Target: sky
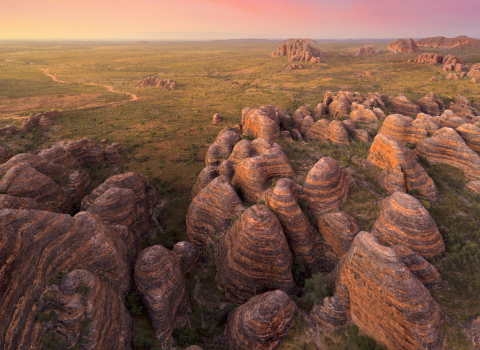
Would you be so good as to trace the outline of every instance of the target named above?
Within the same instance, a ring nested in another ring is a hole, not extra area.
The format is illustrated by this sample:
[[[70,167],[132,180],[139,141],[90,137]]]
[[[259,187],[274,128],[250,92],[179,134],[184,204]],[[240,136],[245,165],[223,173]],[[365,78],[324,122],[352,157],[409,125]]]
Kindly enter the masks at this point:
[[[442,35],[449,37],[461,35],[480,37],[480,0],[270,0],[0,0],[0,39],[79,39],[188,40],[256,38],[276,38],[305,37],[317,39],[395,38],[418,38]]]

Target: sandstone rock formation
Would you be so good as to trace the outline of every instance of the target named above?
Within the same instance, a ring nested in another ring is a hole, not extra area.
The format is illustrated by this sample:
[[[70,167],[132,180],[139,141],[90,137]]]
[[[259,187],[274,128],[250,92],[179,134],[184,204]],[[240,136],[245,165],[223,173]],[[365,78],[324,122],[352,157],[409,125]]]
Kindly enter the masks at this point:
[[[454,81],[458,81],[459,80],[458,76],[454,73],[451,73],[446,76],[446,80]]]
[[[379,134],[387,135],[392,137],[401,143],[413,142],[417,142],[428,137],[428,132],[421,128],[417,128],[413,123],[413,119],[400,114],[394,114],[387,117],[378,133]]]
[[[431,92],[424,97],[420,99],[415,102],[419,107],[420,105],[421,112],[433,116],[439,116],[445,110],[443,101],[439,98],[437,98],[435,94]]]
[[[0,136],[4,136],[11,135],[17,133],[17,130],[15,126],[6,126],[2,128],[0,128]]]
[[[398,256],[393,249],[381,246],[372,234],[365,232],[360,232],[356,237],[352,246],[338,267],[335,296],[336,301],[348,309],[349,316],[361,330],[389,349],[441,349],[445,337],[442,312],[439,306],[422,283],[418,281]],[[337,306],[333,310],[342,311],[341,307]],[[337,317],[333,320],[341,320],[341,317]]]
[[[409,116],[414,116],[418,115],[418,113],[422,112],[419,106],[410,101],[404,94],[400,94],[396,97],[390,95],[389,100],[393,107],[395,113],[396,113]]]
[[[434,135],[430,138],[419,141],[415,149],[416,154],[423,157],[430,163],[444,163],[462,169],[469,180],[480,180],[480,157],[477,153],[470,149],[460,135],[451,128],[442,128],[434,133]]]
[[[286,43],[281,44],[276,51],[270,53],[269,57],[280,57],[285,56],[289,57],[289,61],[302,61],[309,62],[320,63],[322,58],[323,54],[318,48],[313,48],[310,43],[301,39],[297,39]]]
[[[113,165],[119,165],[121,162],[120,154],[116,148],[110,145],[105,148],[104,153],[104,160],[106,164]]]
[[[318,225],[320,232],[325,240],[332,248],[337,257],[340,258],[347,253],[350,248],[355,237],[359,233],[359,228],[353,217],[351,217],[347,212],[333,212],[322,215],[318,221]]]
[[[448,38],[441,36],[436,36],[438,37],[433,37],[421,39],[416,41],[416,44],[421,47],[447,48],[476,48],[476,49],[480,48],[480,40],[467,37],[468,36],[460,36],[453,38]]]
[[[264,138],[270,141],[277,141],[280,137],[280,130],[278,117],[267,114],[266,112],[260,109],[251,109],[247,108],[242,111],[242,129],[244,135],[252,136],[255,138]]]
[[[351,108],[352,110],[350,114],[350,119],[355,122],[358,123],[373,123],[378,122],[378,119],[376,115],[373,110],[367,108],[363,105],[362,104],[352,103]]]
[[[235,129],[227,127],[220,131],[215,141],[209,148],[206,154],[205,161],[207,167],[212,166],[217,166],[223,161],[229,157],[236,143],[238,143],[241,139],[240,135],[236,131]]]
[[[244,200],[255,203],[261,198],[263,193],[267,188],[269,183],[275,179],[284,178],[284,177],[291,178],[294,176],[294,172],[285,154],[280,146],[275,143],[271,143],[263,139],[259,139],[252,142],[243,141],[236,146],[229,160],[235,164],[235,173],[232,180],[232,184],[235,188],[239,188]],[[244,153],[242,156],[238,153]]]
[[[65,148],[73,155],[79,164],[83,165],[88,163],[96,165],[103,162],[103,152],[96,144],[93,140],[86,138],[80,140],[69,143]]]
[[[189,207],[187,215],[187,234],[192,242],[201,247],[211,244],[217,239],[223,236],[234,220],[237,217],[245,210],[241,200],[229,181],[225,176],[219,176],[212,180],[198,195],[194,197]]]
[[[295,326],[295,320],[298,313],[297,305],[281,290],[274,291],[255,296],[246,303],[233,310],[229,318],[226,333],[230,349],[235,350],[253,349],[264,350],[276,349],[287,335],[290,329]]]
[[[40,126],[45,127],[51,125],[51,121],[50,118],[52,118],[56,117],[60,115],[60,111],[54,110],[49,112],[41,113],[34,115],[30,115],[30,117],[24,120],[20,129],[22,131],[31,131],[35,128],[42,127]]]
[[[410,39],[398,39],[388,44],[388,50],[389,50],[395,53],[413,53],[418,51],[419,49],[414,40]]]
[[[379,215],[372,229],[372,234],[376,236],[381,243],[387,245],[402,245],[411,249],[415,252],[424,257],[429,257],[436,256],[445,252],[445,246],[441,235],[434,221],[428,212],[417,199],[407,194],[400,192],[396,192],[382,202]]]
[[[134,85],[134,87],[147,87],[149,86],[160,87],[164,89],[169,89],[174,90],[178,89],[178,86],[176,82],[170,79],[160,79],[159,77],[155,76],[148,76],[148,77],[141,80]]]
[[[478,80],[480,77],[480,64],[474,64],[471,69],[467,75],[469,77],[473,79]]]
[[[401,245],[391,247],[396,253],[400,259],[407,267],[414,276],[423,284],[429,289],[435,289],[441,287],[443,282],[436,268],[421,256],[410,249],[406,247]]]
[[[191,199],[195,198],[211,181],[220,175],[219,170],[217,166],[206,166],[200,173],[197,178],[196,182],[193,187],[192,190],[191,195]]]
[[[74,217],[44,211],[1,209],[0,214],[0,267],[2,274],[0,281],[0,316],[3,321],[0,325],[0,348],[39,348],[43,329],[35,320],[37,314],[42,311],[43,303],[39,302],[47,286],[47,282],[56,274],[66,269],[80,267],[96,275],[100,275],[109,280],[108,285],[123,298],[130,288],[130,267],[126,260],[127,248],[114,227],[106,225],[97,217],[89,213],[81,212]],[[92,324],[90,336],[100,344],[106,339],[119,334],[117,325],[112,325],[110,316],[119,315],[118,322],[120,328],[123,302],[116,303],[115,296],[108,293],[109,305],[102,303],[101,308],[104,316],[99,316],[97,325]],[[94,332],[106,327],[111,327],[112,334]],[[89,293],[104,293],[101,288],[93,288]],[[91,311],[97,315],[99,310],[93,303]],[[112,315],[110,306],[115,309]]]
[[[321,119],[314,123],[314,124],[309,130],[304,137],[308,140],[313,141],[319,141],[326,142],[330,141],[330,131],[329,127],[330,121],[326,119]]]
[[[463,96],[459,96],[455,101],[455,103],[450,103],[449,109],[457,116],[458,116],[462,118],[467,122],[471,122],[469,121],[477,116],[480,116],[480,113],[476,107],[472,105],[470,101]]]
[[[296,286],[292,276],[291,268],[293,263],[287,240],[277,216],[264,205],[255,205],[245,211],[221,240],[218,246],[216,257],[217,273],[217,281],[220,288],[224,290],[228,299],[240,303],[246,303],[251,297],[266,291],[279,289],[289,294],[295,290]]]
[[[223,120],[222,119],[218,113],[216,113],[212,118],[212,123],[215,124],[219,123]]]
[[[142,296],[157,338],[163,347],[167,347],[173,345],[172,331],[177,326],[183,327],[187,321],[186,314],[189,308],[188,295],[185,281],[181,267],[179,258],[172,252],[162,246],[156,245],[143,250],[140,255],[136,263],[134,275],[137,288]]]
[[[343,146],[349,147],[350,145],[348,134],[341,121],[335,120],[329,124],[330,138],[330,140],[334,145]]]
[[[343,118],[347,118],[349,117],[350,109],[350,101],[344,96],[338,96],[338,94],[328,106],[329,109],[329,113],[333,118],[338,119]]]
[[[439,129],[439,125],[435,122],[431,116],[423,113],[420,113],[412,123],[413,126],[418,129],[422,129],[426,131],[430,137],[433,133]]]
[[[132,190],[135,196],[135,211],[133,223],[128,227],[137,243],[143,237],[150,233],[151,227],[150,221],[152,214],[151,209],[155,208],[157,204],[156,192],[154,188],[148,186],[143,175],[132,172],[123,174],[112,176],[99,186],[92,191],[89,195],[83,198],[81,206],[82,210],[88,210],[90,206],[94,204],[99,197],[103,196],[106,192],[112,188],[127,189]],[[126,210],[126,207],[115,209],[116,205],[121,205],[122,203],[109,202],[108,196],[101,200],[105,200],[105,205],[109,206],[109,210]],[[122,193],[125,191],[116,191]]]
[[[377,50],[371,45],[366,45],[361,47],[355,51],[353,51],[354,56],[361,56],[378,55],[382,53],[382,51],[381,50]]]
[[[282,179],[277,182],[275,187],[266,191],[264,195],[265,204],[272,212],[276,214],[281,224],[288,242],[291,249],[297,256],[302,257],[308,263],[314,262],[317,256],[316,245],[316,231],[298,204],[295,197],[302,190],[301,186],[297,184],[291,179]]]
[[[301,64],[292,64],[288,66],[287,66],[285,70],[289,71],[294,70],[301,70],[305,69],[305,66]]]
[[[373,164],[384,170],[385,176],[384,186],[389,193],[400,191],[404,192],[416,189],[421,196],[429,200],[434,202],[438,200],[439,194],[435,184],[418,162],[415,153],[411,150],[403,146],[395,139],[389,135],[379,134],[375,138],[369,153],[368,160]]]
[[[309,205],[311,211],[318,216],[331,209],[339,207],[347,196],[349,188],[355,183],[351,175],[338,165],[337,161],[329,157],[324,157],[317,162],[309,172],[303,186],[305,198]]]
[[[457,133],[464,139],[468,147],[477,152],[480,152],[480,129],[477,125],[465,123],[460,126],[456,128]]]
[[[471,193],[476,195],[480,194],[480,181],[476,180],[478,181],[469,181],[465,186],[465,190],[466,190]],[[1,203],[0,205],[1,207]]]
[[[185,274],[193,270],[200,259],[202,254],[200,250],[193,244],[185,241],[181,241],[174,245],[173,251],[178,258],[179,258],[180,264],[183,274]]]
[[[443,63],[443,55],[440,54],[424,53],[420,55],[414,60],[414,63],[421,64],[428,64],[432,65],[441,64]]]
[[[43,297],[40,301],[39,314],[46,314],[53,311],[56,315],[55,320],[48,327],[42,338],[47,337],[51,339],[63,339],[68,347],[73,348],[81,344],[84,348],[99,349],[132,349],[133,331],[133,321],[127,309],[121,296],[98,277],[86,270],[77,269],[66,274],[61,280],[59,284],[47,287]]]
[[[5,148],[6,147],[0,146],[0,164],[2,164],[6,162],[11,158],[14,156]]]

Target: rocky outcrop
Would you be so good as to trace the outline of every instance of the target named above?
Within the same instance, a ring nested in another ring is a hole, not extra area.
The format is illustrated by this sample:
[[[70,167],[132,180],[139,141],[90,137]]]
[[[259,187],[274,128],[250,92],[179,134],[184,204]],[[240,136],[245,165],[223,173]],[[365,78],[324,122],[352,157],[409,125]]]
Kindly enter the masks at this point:
[[[425,130],[429,136],[433,135],[435,131],[439,130],[439,125],[435,122],[431,116],[423,113],[420,113],[412,123],[415,128]]]
[[[252,136],[255,138],[264,138],[269,141],[277,141],[280,137],[279,119],[268,115],[266,112],[260,109],[251,109],[247,108],[242,111],[242,126],[243,134],[248,136]]]
[[[423,257],[428,257],[437,256],[445,252],[445,246],[441,235],[434,221],[428,212],[417,199],[407,194],[400,192],[396,192],[381,203],[380,213],[372,229],[372,234],[376,236],[381,243],[387,245],[402,245],[411,249]]]
[[[428,137],[428,132],[423,129],[417,127],[412,123],[413,119],[400,114],[394,114],[388,116],[383,123],[381,128],[378,133],[379,134],[387,135],[392,137],[398,141],[403,144],[409,142],[417,142]]]
[[[48,160],[50,162],[61,165],[66,168],[71,169],[75,169],[79,167],[79,164],[73,155],[69,151],[62,147],[58,146],[52,146],[51,148],[42,150],[37,154],[40,158]]]
[[[328,245],[330,245],[337,258],[340,258],[347,253],[351,246],[355,237],[359,233],[359,228],[354,218],[345,212],[333,212],[331,213],[327,213],[321,216],[318,221],[318,225],[320,232]]]
[[[393,107],[395,113],[396,113],[409,116],[416,116],[420,113],[422,112],[420,106],[411,102],[404,94],[400,94],[396,97],[390,95],[389,100]]]
[[[229,318],[226,333],[230,349],[235,350],[253,349],[264,350],[276,349],[287,335],[290,329],[295,326],[295,320],[298,313],[297,305],[281,290],[274,291],[255,296],[246,303],[233,310]]]
[[[480,64],[475,64],[471,69],[467,75],[469,77],[473,79],[471,80],[478,80],[480,77]]]
[[[201,247],[211,244],[224,235],[227,229],[231,226],[234,219],[238,217],[245,209],[242,204],[242,202],[235,190],[225,176],[219,176],[210,182],[192,201],[189,207],[186,220],[187,226],[187,234],[192,242]]]
[[[140,254],[135,266],[134,276],[136,285],[145,303],[151,322],[157,338],[163,347],[173,346],[174,341],[172,335],[173,329],[177,326],[181,327],[185,325],[187,321],[186,314],[189,308],[188,295],[186,284],[179,259],[174,253],[162,246],[158,245],[143,250]]]
[[[335,145],[340,146],[344,146],[349,147],[350,145],[349,137],[347,132],[342,123],[343,122],[341,122],[337,120],[333,120],[329,125],[329,129],[330,133],[329,137],[331,142]]]
[[[476,49],[480,48],[480,40],[467,37],[468,36],[460,36],[453,38],[448,38],[441,36],[436,36],[438,37],[433,37],[421,39],[416,41],[416,44],[421,47],[447,48],[476,48]]]
[[[440,54],[424,53],[420,55],[414,60],[414,63],[421,64],[428,64],[433,65],[442,64],[443,62],[443,55]]]
[[[446,76],[446,80],[454,81],[458,81],[459,80],[458,76],[454,73],[451,73]]]
[[[277,182],[275,187],[266,191],[264,195],[265,204],[270,210],[276,214],[281,224],[288,242],[291,249],[297,256],[302,257],[308,263],[314,262],[317,257],[316,244],[316,231],[298,204],[295,198],[296,194],[302,191],[302,187],[290,179],[282,179]]]
[[[218,246],[216,257],[217,273],[217,280],[219,287],[224,290],[227,298],[238,303],[244,303],[256,295],[266,291],[279,289],[289,294],[295,290],[296,286],[291,273],[292,262],[292,256],[281,225],[276,215],[263,205],[255,205],[246,211],[221,240]]]
[[[189,242],[181,241],[174,245],[173,251],[178,258],[179,258],[180,264],[183,274],[185,274],[193,270],[200,259],[202,255],[200,250],[193,244]]]
[[[419,49],[414,40],[410,39],[398,39],[388,44],[388,50],[389,50],[395,53],[413,53],[418,51]]]
[[[39,210],[52,211],[52,209],[48,206],[40,204],[34,200],[30,198],[24,198],[12,196],[4,194],[0,194],[0,209],[24,209]]]
[[[424,97],[420,99],[415,102],[419,107],[420,105],[421,112],[433,116],[437,116],[441,115],[444,110],[445,110],[443,101],[439,98],[437,98],[435,94],[431,92]]]
[[[314,123],[314,124],[309,130],[304,137],[308,140],[313,141],[317,141],[328,142],[330,139],[330,131],[329,127],[330,121],[326,119],[321,119]]]
[[[130,287],[130,268],[126,258],[127,248],[114,227],[104,224],[100,218],[85,212],[78,213],[75,217],[43,211],[2,209],[0,213],[0,269],[2,277],[0,281],[0,316],[2,320],[0,327],[0,348],[41,348],[40,341],[43,330],[42,325],[35,321],[37,314],[42,311],[43,303],[41,299],[50,279],[60,272],[70,268],[84,267],[83,269],[109,280],[109,287],[124,298]],[[115,301],[115,296],[111,295],[107,304],[102,304],[100,309],[90,310],[96,315],[100,310],[104,314],[97,325],[90,325],[92,330],[111,327],[113,333],[118,325],[111,325],[111,316],[123,314],[121,304]],[[99,336],[96,341],[100,343],[114,335],[106,333],[89,334],[93,337]],[[102,291],[94,288],[90,291],[95,294]],[[115,308],[114,314],[109,313],[110,307]],[[119,327],[122,321],[118,318]]]
[[[222,119],[218,113],[216,113],[212,118],[212,123],[215,124],[219,123],[223,120]]]
[[[147,185],[144,175],[132,172],[113,176],[92,191],[89,195],[83,198],[81,206],[82,210],[88,210],[90,206],[96,202],[98,198],[105,194],[109,189],[114,188],[127,189],[132,190],[135,196],[135,214],[133,223],[128,227],[137,243],[143,237],[150,233],[151,227],[150,221],[153,213],[150,211],[155,208],[157,200],[155,189]],[[111,202],[111,206],[109,210],[115,210],[115,205],[122,205]],[[107,197],[101,200],[107,200],[108,205]],[[127,210],[124,208],[118,210]]]
[[[263,193],[267,188],[269,183],[275,179],[284,178],[292,178],[294,174],[293,170],[289,163],[287,158],[281,147],[275,143],[271,143],[263,139],[259,139],[248,144],[237,145],[239,149],[249,150],[248,157],[238,161],[238,156],[236,151],[232,152],[231,160],[235,165],[235,173],[232,180],[232,184],[235,188],[239,188],[244,200],[255,203],[261,198]]]
[[[377,50],[371,45],[366,45],[361,47],[355,51],[353,51],[354,56],[358,56],[357,57],[361,56],[380,55],[382,52],[382,50]]]
[[[119,165],[121,162],[120,154],[116,148],[112,146],[107,146],[104,151],[104,160],[106,164],[111,165]]]
[[[308,115],[304,117],[301,124],[301,129],[300,131],[303,136],[305,136],[309,130],[314,124],[315,123],[312,117]]]
[[[378,122],[378,119],[376,115],[373,110],[367,108],[363,105],[362,104],[352,103],[351,107],[352,111],[350,114],[350,119],[355,122],[358,123],[374,123]]]
[[[464,189],[469,192],[476,195],[479,194],[480,194],[480,181],[476,180],[478,181],[470,181],[466,184]]]
[[[50,118],[52,118],[56,117],[60,115],[60,111],[54,110],[53,111],[41,113],[34,115],[30,115],[29,118],[25,119],[21,126],[20,131],[23,132],[27,131],[28,132],[39,127],[45,127],[51,125],[51,121]]]
[[[220,175],[219,170],[217,166],[207,166],[202,170],[198,176],[195,184],[192,189],[191,195],[191,199],[195,198],[211,181]]]
[[[434,135],[430,138],[419,141],[415,149],[416,154],[423,157],[430,163],[444,163],[462,169],[469,180],[480,180],[480,156],[470,148],[467,145],[460,135],[450,128],[442,128],[434,133]]]
[[[156,87],[160,87],[164,89],[169,89],[174,90],[178,89],[178,86],[176,82],[170,79],[160,79],[159,77],[155,76],[148,76],[148,77],[141,80],[134,85],[134,87],[147,87],[151,86]]]
[[[393,249],[381,246],[372,234],[365,232],[360,232],[356,237],[352,246],[338,267],[335,298],[349,310],[349,316],[361,330],[389,349],[441,349],[445,337],[442,312],[439,306],[422,283],[418,281],[398,256]]]
[[[0,164],[2,164],[6,162],[11,158],[14,156],[5,148],[6,147],[0,146]]]
[[[209,148],[206,154],[205,161],[207,167],[212,166],[218,166],[222,162],[229,157],[236,143],[238,143],[241,139],[240,135],[236,131],[235,129],[227,127],[219,132],[215,141]]]
[[[55,313],[56,317],[44,333],[42,339],[54,339],[59,343],[60,339],[64,340],[68,347],[74,347],[82,344],[83,348],[98,349],[132,349],[133,331],[133,320],[125,306],[123,298],[105,282],[90,272],[85,270],[78,269],[66,274],[58,284],[47,287],[43,297],[40,301],[39,311],[38,315],[46,315],[50,312]]]
[[[288,71],[295,70],[301,70],[305,69],[305,66],[301,64],[292,64],[288,66],[284,69]]]
[[[413,151],[403,146],[391,136],[382,134],[378,134],[375,138],[369,152],[368,160],[373,164],[384,170],[385,179],[384,184],[387,191],[392,194],[397,191],[407,192],[416,189],[421,196],[429,200],[434,202],[438,200],[439,194],[435,184],[418,162],[417,157]]]
[[[459,96],[455,101],[455,103],[450,103],[449,109],[458,116],[464,119],[465,121],[470,122],[470,120],[477,116],[480,116],[480,113],[476,107],[472,105],[470,101],[464,97],[463,96]]]
[[[7,125],[7,126],[0,128],[0,136],[10,136],[17,133],[17,130],[15,126]]]
[[[69,143],[65,148],[70,152],[80,165],[88,164],[92,164],[97,165],[103,162],[104,159],[102,150],[98,147],[94,141],[90,139],[85,138],[80,140]]]
[[[338,165],[337,161],[329,157],[324,157],[317,162],[309,172],[303,185],[305,198],[309,205],[311,211],[318,216],[331,209],[338,208],[347,197],[349,188],[355,183],[351,175]]]
[[[278,57],[287,56],[289,59],[289,61],[302,61],[309,62],[320,63],[322,58],[323,54],[318,48],[313,48],[310,43],[304,40],[300,39],[296,39],[286,43],[282,43],[277,49],[277,50],[269,54],[270,57]]]
[[[407,267],[410,271],[422,284],[429,289],[436,289],[440,287],[443,283],[439,273],[435,267],[427,261],[421,256],[405,246],[398,245],[391,247],[395,252],[400,259]]]
[[[480,129],[477,125],[465,123],[457,128],[456,130],[459,135],[464,139],[468,147],[477,152],[480,152]]]
[[[347,98],[339,98],[337,95],[332,102],[328,105],[330,117],[331,116],[336,119],[348,118],[349,117],[350,109],[350,104]]]

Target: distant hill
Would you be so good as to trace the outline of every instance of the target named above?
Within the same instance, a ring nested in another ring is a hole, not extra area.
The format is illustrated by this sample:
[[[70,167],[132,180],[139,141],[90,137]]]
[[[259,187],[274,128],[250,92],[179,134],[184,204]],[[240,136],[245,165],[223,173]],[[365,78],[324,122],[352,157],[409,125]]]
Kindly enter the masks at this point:
[[[305,41],[303,42],[310,44],[315,43],[317,42],[313,39],[308,38],[302,39],[288,38],[290,39],[287,39],[281,42],[281,44],[284,44],[299,40]]]
[[[434,37],[421,39],[416,41],[416,44],[421,47],[447,48],[463,48],[480,49],[480,40],[478,39],[470,38],[466,36],[461,36],[454,38],[448,38],[441,36],[437,36],[439,37]]]

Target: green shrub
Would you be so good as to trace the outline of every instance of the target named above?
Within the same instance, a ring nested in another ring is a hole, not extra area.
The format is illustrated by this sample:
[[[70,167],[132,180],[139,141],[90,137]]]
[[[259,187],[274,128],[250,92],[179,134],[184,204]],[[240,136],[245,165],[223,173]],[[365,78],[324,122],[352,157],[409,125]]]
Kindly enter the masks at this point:
[[[362,336],[358,335],[359,329],[357,325],[354,324],[348,327],[348,332],[346,341],[342,345],[341,349],[344,350],[382,350],[385,348],[381,345],[376,343],[374,339],[368,336]]]
[[[312,298],[315,304],[323,305],[324,298],[333,295],[333,286],[334,282],[332,278],[328,275],[321,273],[323,272],[319,272],[314,274],[311,279],[306,279],[305,284],[306,290],[313,293]]]
[[[81,293],[79,294],[83,294],[85,295],[89,292],[90,288],[91,287],[84,283],[81,283],[77,288],[77,292]]]
[[[145,306],[143,302],[143,300],[140,294],[137,290],[132,290],[127,296],[125,303],[127,309],[133,317],[134,316],[140,316],[143,312],[145,310]]]

